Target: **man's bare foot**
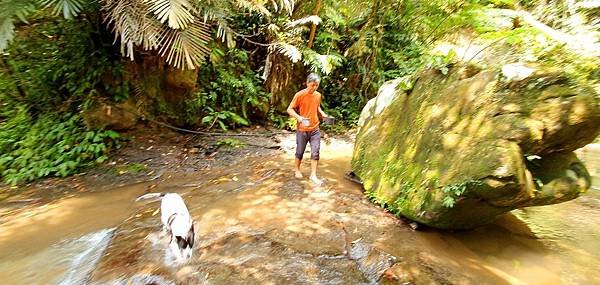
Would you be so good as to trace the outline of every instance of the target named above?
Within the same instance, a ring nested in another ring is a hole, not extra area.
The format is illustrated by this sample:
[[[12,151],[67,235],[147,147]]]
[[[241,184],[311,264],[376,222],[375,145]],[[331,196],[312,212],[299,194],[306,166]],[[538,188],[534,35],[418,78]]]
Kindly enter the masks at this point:
[[[309,179],[310,179],[310,181],[317,185],[321,185],[323,183],[322,180],[318,179],[316,176],[312,175],[311,175]]]
[[[295,178],[300,179],[304,178],[303,177],[302,173],[301,172],[296,170],[294,176],[295,174]]]

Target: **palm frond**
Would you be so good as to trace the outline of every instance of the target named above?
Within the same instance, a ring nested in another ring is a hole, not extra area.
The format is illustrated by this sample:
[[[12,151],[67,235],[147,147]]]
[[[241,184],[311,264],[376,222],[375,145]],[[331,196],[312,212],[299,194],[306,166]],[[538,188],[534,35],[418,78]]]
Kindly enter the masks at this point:
[[[307,24],[308,23],[319,25],[321,22],[322,21],[320,17],[315,15],[311,15],[311,16],[306,17],[289,22],[285,24],[286,28],[291,28]]]
[[[268,17],[271,16],[271,12],[264,6],[263,1],[242,0],[235,0],[235,4],[241,8],[245,9],[252,12],[256,12],[257,13]]]
[[[4,18],[0,19],[0,52],[6,49],[8,45],[8,44],[14,37],[14,26],[13,19],[11,18]]]
[[[287,43],[281,42],[279,42],[274,44],[275,49],[282,54],[286,56],[294,63],[295,63],[302,59],[302,54],[298,48],[293,45]]]
[[[304,65],[308,67],[312,72],[319,72],[325,74],[329,74],[337,67],[341,66],[344,60],[344,59],[341,55],[331,54],[320,54],[310,49],[308,49],[303,52],[303,61]]]
[[[229,15],[227,12],[228,11],[235,8],[230,5],[233,1],[208,1],[202,5],[199,5],[198,13],[199,17],[202,17],[205,23],[212,22],[217,28],[216,38],[220,40],[225,43],[229,48],[235,47],[235,33],[228,23]],[[254,0],[248,0],[251,1],[256,1]]]
[[[120,39],[121,53],[133,60],[135,47],[139,46],[145,50],[157,50],[162,57],[171,65],[183,69],[193,69],[200,65],[211,51],[206,44],[211,38],[209,25],[199,19],[195,19],[184,28],[174,28],[160,23],[158,19],[152,16],[152,8],[148,6],[148,0],[104,0],[103,9],[106,13],[106,20],[112,25],[115,36],[115,40]]]
[[[105,0],[102,8],[105,13],[105,18],[109,25],[113,25],[113,32],[115,35],[115,41],[120,40],[121,53],[133,60],[134,52],[134,46],[141,46],[145,50],[155,49],[158,48],[159,39],[158,35],[161,29],[161,25],[148,17],[148,12],[147,7],[142,0],[118,1],[120,0]]]
[[[167,22],[169,27],[173,29],[184,29],[186,26],[194,21],[194,15],[196,12],[192,4],[186,0],[144,0],[145,4],[149,5],[149,10],[154,14],[161,23]]]
[[[26,18],[29,14],[35,10],[36,6],[36,0],[0,0],[0,52],[6,49],[8,44],[14,37],[15,20],[19,20],[23,22],[27,22]]]
[[[166,57],[166,61],[177,68],[184,69],[194,69],[201,64],[206,56],[210,54],[210,50],[207,45],[207,43],[211,38],[209,26],[205,23],[197,19],[184,30],[168,29],[162,33],[160,43],[160,48],[159,52],[161,56]]]
[[[71,19],[78,15],[82,10],[85,3],[89,1],[85,0],[40,0],[40,2],[44,8],[52,7],[53,12],[55,15],[59,15],[62,13],[63,17],[67,19]]]
[[[289,14],[287,15],[292,15],[296,1],[294,0],[271,0],[271,2],[276,12],[277,11],[278,12],[284,10]]]
[[[226,21],[220,19],[217,23],[217,38],[226,43],[229,48],[235,47],[234,33],[232,29],[229,26]]]

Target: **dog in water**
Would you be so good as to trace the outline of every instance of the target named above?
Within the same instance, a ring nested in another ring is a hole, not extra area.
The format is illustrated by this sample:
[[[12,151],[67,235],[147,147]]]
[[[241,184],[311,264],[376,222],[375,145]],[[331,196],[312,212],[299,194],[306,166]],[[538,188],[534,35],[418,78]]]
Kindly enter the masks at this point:
[[[163,232],[170,234],[171,238],[169,243],[169,247],[177,259],[188,259],[191,257],[195,239],[194,222],[189,214],[188,210],[181,196],[175,193],[149,193],[138,198],[136,201],[152,198],[161,197],[161,206],[160,210],[161,214],[161,219],[163,227]]]

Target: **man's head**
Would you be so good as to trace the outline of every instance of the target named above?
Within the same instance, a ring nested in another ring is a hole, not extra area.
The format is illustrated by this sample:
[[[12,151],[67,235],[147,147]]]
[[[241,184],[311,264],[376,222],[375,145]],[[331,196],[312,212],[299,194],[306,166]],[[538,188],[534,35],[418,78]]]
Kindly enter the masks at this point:
[[[312,93],[317,90],[318,86],[319,88],[320,80],[321,80],[319,76],[315,73],[312,73],[308,75],[306,82],[308,93]]]

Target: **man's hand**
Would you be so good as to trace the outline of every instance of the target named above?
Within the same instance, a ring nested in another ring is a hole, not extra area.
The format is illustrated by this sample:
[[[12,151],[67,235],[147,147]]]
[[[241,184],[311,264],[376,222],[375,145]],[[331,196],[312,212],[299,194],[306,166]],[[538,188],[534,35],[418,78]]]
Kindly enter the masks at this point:
[[[320,106],[319,105],[318,111],[319,115],[324,119],[328,118],[330,116],[325,113],[324,112]]]

